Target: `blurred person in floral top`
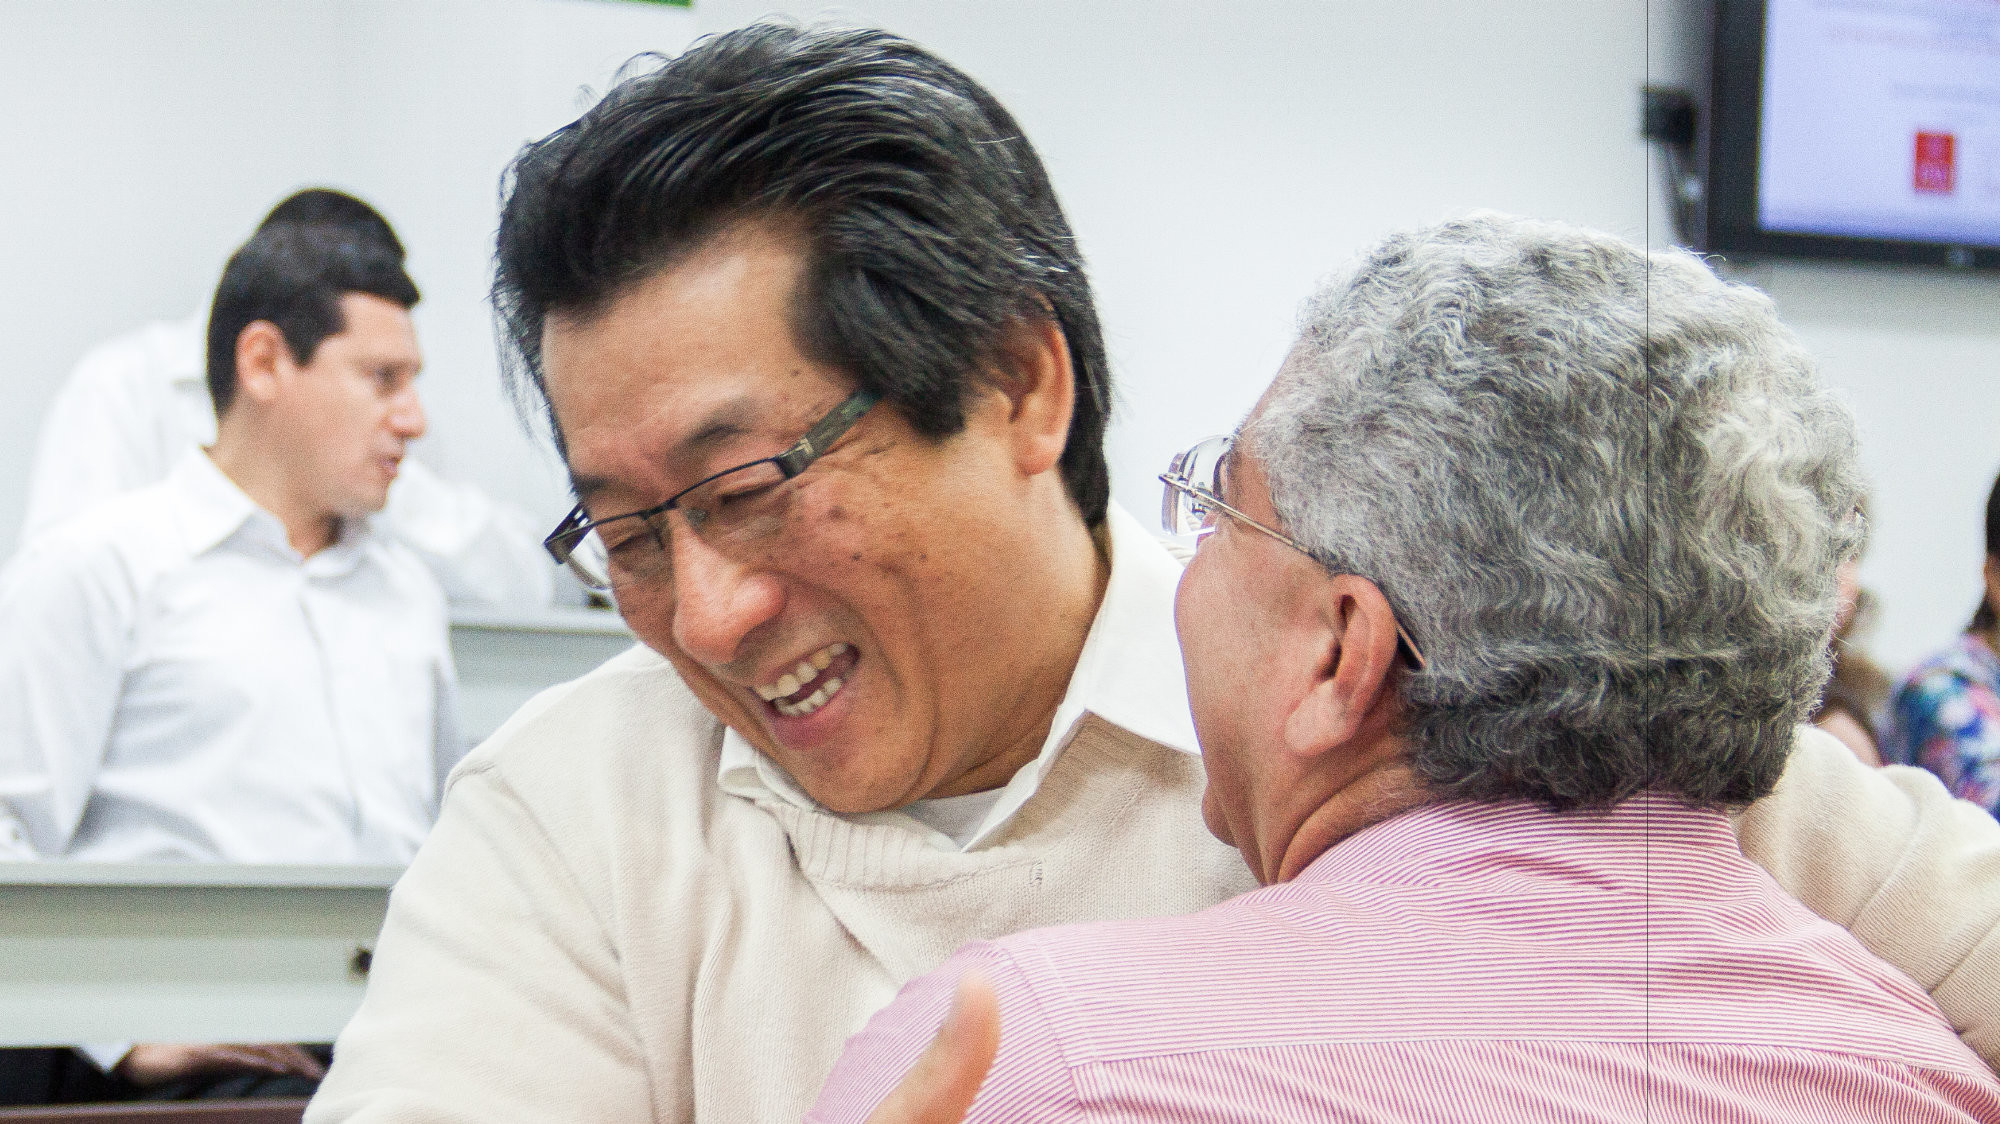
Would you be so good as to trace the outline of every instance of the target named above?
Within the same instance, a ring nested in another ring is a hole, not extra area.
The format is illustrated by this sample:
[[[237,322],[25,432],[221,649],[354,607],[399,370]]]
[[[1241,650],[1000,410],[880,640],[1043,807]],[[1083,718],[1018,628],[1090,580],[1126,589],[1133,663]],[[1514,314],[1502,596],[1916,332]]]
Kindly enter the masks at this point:
[[[2000,654],[2000,536],[2000,481],[1996,481],[1985,510],[1984,596],[1966,630],[1950,646],[1917,665],[1895,693],[1881,747],[1884,762],[1920,765],[1936,774],[1956,796],[1979,804],[1992,813],[2000,808]]]

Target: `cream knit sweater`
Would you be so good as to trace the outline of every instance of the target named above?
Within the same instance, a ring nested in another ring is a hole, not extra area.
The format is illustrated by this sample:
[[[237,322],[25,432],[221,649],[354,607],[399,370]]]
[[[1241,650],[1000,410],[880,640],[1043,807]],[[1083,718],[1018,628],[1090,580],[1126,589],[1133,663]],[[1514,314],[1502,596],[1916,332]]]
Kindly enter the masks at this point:
[[[961,942],[1059,922],[1191,911],[1252,887],[1241,861],[1201,827],[1199,761],[1089,719],[999,843],[967,853],[933,850],[917,832],[724,795],[715,784],[720,729],[657,656],[638,649],[527,707],[458,770],[436,830],[393,895],[365,1005],[339,1040],[335,1065],[307,1122],[798,1121],[849,1036],[907,980],[937,966]],[[1745,850],[1809,903],[1931,988],[1990,1065],[2000,1045],[1989,1002],[2000,976],[1999,826],[1913,770],[1865,771],[1831,738],[1806,732],[1780,792],[1741,818]]]
[[[520,713],[457,771],[438,826],[393,894],[366,1001],[338,1043],[339,1062],[312,1108],[311,1121],[799,1121],[846,1040],[909,979],[933,969],[965,941],[1084,918],[1162,915],[1198,909],[1255,885],[1238,855],[1203,831],[1197,807],[1203,781],[1198,759],[1087,717],[1034,796],[993,844],[967,853],[934,849],[920,832],[724,795],[715,783],[721,729],[658,656],[638,648]]]

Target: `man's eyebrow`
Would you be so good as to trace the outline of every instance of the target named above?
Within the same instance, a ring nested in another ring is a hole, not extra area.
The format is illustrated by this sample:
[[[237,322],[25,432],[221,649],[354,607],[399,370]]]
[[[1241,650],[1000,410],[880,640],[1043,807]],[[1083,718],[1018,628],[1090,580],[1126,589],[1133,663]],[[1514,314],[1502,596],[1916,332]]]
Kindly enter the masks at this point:
[[[715,447],[750,433],[749,419],[753,411],[750,398],[746,395],[735,397],[718,404],[699,419],[691,431],[669,447],[666,458],[671,461],[697,461]],[[617,482],[607,477],[570,471],[571,492],[581,502],[614,486]],[[685,483],[692,484],[696,479],[691,478]]]
[[[572,494],[580,503],[588,500],[591,496],[608,488],[611,482],[605,478],[587,475],[580,475],[572,471],[570,475],[570,486]]]

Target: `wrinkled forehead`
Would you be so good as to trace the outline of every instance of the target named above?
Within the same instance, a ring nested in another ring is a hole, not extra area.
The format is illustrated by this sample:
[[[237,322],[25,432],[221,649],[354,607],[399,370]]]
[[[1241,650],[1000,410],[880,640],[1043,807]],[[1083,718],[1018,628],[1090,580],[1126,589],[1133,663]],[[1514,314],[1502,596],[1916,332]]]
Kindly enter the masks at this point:
[[[545,390],[579,496],[612,485],[646,497],[674,484],[718,458],[734,455],[741,459],[772,455],[845,394],[847,379],[799,353],[788,310],[802,262],[791,241],[751,232],[714,244],[634,285],[629,291],[586,315],[550,316],[543,327],[542,354]]]

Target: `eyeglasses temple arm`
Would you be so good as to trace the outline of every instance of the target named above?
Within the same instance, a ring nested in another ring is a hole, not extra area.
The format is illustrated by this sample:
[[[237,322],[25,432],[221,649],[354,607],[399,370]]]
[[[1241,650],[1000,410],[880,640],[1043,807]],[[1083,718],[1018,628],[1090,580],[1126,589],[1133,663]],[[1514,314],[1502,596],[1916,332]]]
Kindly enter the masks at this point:
[[[773,459],[788,480],[800,473],[821,455],[867,411],[879,402],[881,396],[874,391],[862,390],[854,393],[808,431],[798,443]]]

